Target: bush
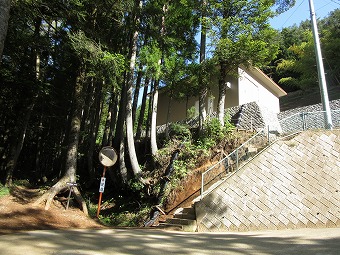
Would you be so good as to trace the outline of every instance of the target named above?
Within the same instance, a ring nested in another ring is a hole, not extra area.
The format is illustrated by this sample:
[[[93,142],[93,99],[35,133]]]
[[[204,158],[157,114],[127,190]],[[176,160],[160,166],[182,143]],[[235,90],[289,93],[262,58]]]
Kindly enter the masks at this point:
[[[230,118],[227,114],[224,121],[226,125],[222,126],[220,122],[217,118],[213,118],[208,120],[205,122],[203,134],[200,136],[197,142],[198,147],[204,149],[208,149],[214,146],[224,138],[226,137],[226,135],[234,129],[234,126],[229,122]]]
[[[181,124],[175,123],[171,123],[169,129],[169,136],[171,139],[184,140],[190,140],[192,136],[191,135],[190,129],[189,129],[188,125]]]

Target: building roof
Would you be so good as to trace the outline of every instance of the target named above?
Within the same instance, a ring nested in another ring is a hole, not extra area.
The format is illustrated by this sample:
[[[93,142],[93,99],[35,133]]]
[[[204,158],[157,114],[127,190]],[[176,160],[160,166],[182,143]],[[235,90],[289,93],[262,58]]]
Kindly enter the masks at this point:
[[[256,67],[251,67],[247,68],[243,66],[241,68],[247,72],[257,80],[267,89],[277,96],[280,97],[287,95],[287,93],[277,84],[263,72],[258,68]]]

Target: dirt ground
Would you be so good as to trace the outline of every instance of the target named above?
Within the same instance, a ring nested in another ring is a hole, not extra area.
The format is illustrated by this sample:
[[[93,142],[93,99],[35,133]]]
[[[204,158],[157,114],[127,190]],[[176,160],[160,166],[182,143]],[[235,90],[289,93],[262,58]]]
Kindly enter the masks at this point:
[[[44,205],[34,206],[32,204],[35,199],[40,193],[38,189],[31,189],[21,186],[17,186],[11,190],[11,194],[0,198],[0,234],[7,234],[15,232],[31,230],[59,229],[78,228],[87,228],[96,229],[105,227],[95,220],[83,214],[81,210],[75,207],[69,207],[68,210],[65,209],[66,201],[62,203],[59,201],[54,201],[49,210],[44,210]]]

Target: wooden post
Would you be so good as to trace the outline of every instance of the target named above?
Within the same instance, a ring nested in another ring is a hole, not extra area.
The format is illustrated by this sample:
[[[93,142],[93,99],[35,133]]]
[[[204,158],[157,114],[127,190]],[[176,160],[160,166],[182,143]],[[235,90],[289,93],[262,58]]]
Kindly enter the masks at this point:
[[[105,176],[106,168],[108,167],[104,166],[103,174],[101,180],[101,184],[99,190],[99,197],[98,206],[97,213],[96,217],[98,218],[99,217],[101,204],[102,199],[102,195],[104,191],[105,185]]]
[[[67,184],[70,188],[68,197],[67,201],[66,210],[68,210],[69,204],[70,199],[72,191],[73,191],[73,187],[78,185],[76,184],[78,183],[68,182],[67,183]]]

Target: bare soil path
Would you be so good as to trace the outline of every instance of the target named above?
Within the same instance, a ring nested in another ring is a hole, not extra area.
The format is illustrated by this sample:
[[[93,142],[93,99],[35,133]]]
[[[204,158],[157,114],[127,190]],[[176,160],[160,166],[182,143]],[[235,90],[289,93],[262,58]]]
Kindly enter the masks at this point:
[[[32,189],[21,186],[17,186],[12,189],[10,195],[0,197],[0,234],[7,234],[21,231],[34,230],[63,229],[70,229],[68,228],[77,229],[100,229],[105,227],[95,220],[83,214],[81,210],[75,207],[69,207],[67,211],[64,205],[58,201],[54,201],[50,209],[46,211],[43,206],[33,206],[33,201],[42,193],[37,189]]]

